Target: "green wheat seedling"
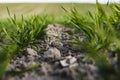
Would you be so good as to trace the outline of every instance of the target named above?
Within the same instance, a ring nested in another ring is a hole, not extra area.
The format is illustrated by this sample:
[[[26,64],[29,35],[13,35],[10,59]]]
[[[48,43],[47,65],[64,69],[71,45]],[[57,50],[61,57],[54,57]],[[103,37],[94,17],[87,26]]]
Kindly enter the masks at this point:
[[[26,50],[26,48],[30,45],[40,44],[38,43],[42,40],[43,40],[46,35],[45,32],[47,25],[53,23],[54,21],[52,17],[50,16],[33,16],[30,18],[26,19],[22,16],[21,20],[18,20],[15,14],[13,17],[12,17],[8,8],[7,9],[8,13],[10,17],[10,18],[5,21],[6,22],[1,22],[0,35],[0,40],[2,40],[6,43],[1,44],[0,47],[0,77],[3,76],[6,71],[5,71],[8,65],[11,60],[12,59],[13,59],[16,54],[17,56],[17,53],[19,53],[24,50]],[[27,68],[23,71],[19,72],[16,73],[23,73],[23,72],[28,71],[33,69],[34,67],[33,68],[32,66]],[[6,73],[11,73],[13,74],[17,72],[15,71],[8,72]],[[37,64],[38,67],[39,66],[38,62],[36,65],[35,63],[35,68]]]
[[[119,42],[120,36],[120,5],[118,4],[112,4],[114,5],[110,6],[112,10],[112,15],[110,16],[110,20],[112,24],[117,32],[118,38],[117,36],[118,39],[117,39],[116,39],[117,49],[116,51],[118,54],[117,53],[118,57],[118,61],[117,59],[118,63],[118,75],[120,79],[120,40]]]
[[[69,20],[69,24],[73,25],[80,33],[80,34],[82,33],[86,38],[86,40],[82,42],[78,40],[74,41],[75,44],[76,42],[76,44],[81,46],[81,45],[85,47],[86,51],[86,56],[84,60],[88,59],[92,59],[95,63],[95,65],[103,72],[101,73],[105,80],[107,79],[111,79],[107,76],[107,73],[103,70],[107,70],[107,68],[110,72],[111,69],[112,70],[112,66],[111,66],[109,61],[108,60],[107,55],[108,51],[117,51],[118,55],[117,57],[118,59],[118,67],[120,67],[120,61],[119,57],[120,53],[119,55],[120,40],[119,40],[117,32],[114,26],[113,27],[113,23],[109,20],[111,20],[109,16],[106,14],[104,10],[98,2],[96,2],[96,12],[94,13],[90,13],[92,12],[88,11],[88,16],[84,16],[80,15],[76,9],[75,8],[71,9],[71,11],[70,12],[63,8],[67,13],[68,18]],[[119,8],[116,4],[115,6],[114,4],[113,9],[115,9],[115,13],[117,14],[115,19],[114,18],[113,16],[112,19],[113,20],[115,24],[116,22],[114,21],[118,21],[119,17],[120,7]],[[113,12],[112,16],[114,14]],[[119,22],[116,23],[119,24]],[[120,69],[118,69],[119,70],[120,72]],[[109,70],[109,67],[110,69],[110,70]],[[120,73],[119,74],[120,76]]]
[[[8,65],[10,61],[14,56],[17,51],[17,45],[16,44],[12,44],[10,45],[4,46],[0,46],[0,79],[2,79],[2,75],[3,76]]]
[[[112,11],[112,15],[109,17],[111,17],[110,20],[112,24],[115,28],[117,31],[118,36],[120,37],[120,32],[119,34],[120,30],[120,5],[116,4],[112,4],[111,6],[110,4],[110,7]]]
[[[12,24],[12,28],[13,28],[11,32],[8,30],[7,30],[9,26],[5,27],[7,28],[3,27],[4,32],[8,35],[11,40],[11,41],[16,42],[18,46],[22,49],[26,48],[28,45],[33,44],[36,38],[39,37],[39,40],[41,40],[45,34],[43,34],[45,30],[46,26],[46,24],[45,20],[46,22],[45,18],[43,22],[42,20],[43,19],[37,16],[34,16],[28,20],[25,20],[23,16],[22,15],[22,19],[20,23],[18,22],[17,21],[16,17],[14,14],[14,18],[10,18],[10,20]],[[41,35],[42,34],[44,35]]]

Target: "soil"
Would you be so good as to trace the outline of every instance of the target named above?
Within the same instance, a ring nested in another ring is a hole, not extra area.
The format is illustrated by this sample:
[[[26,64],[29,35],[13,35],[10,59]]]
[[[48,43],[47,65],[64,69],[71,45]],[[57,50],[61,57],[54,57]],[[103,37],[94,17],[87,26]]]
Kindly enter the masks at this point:
[[[39,63],[40,63],[40,66],[30,71],[25,72],[21,74],[12,76],[13,75],[5,75],[5,80],[102,80],[101,76],[99,74],[98,69],[95,65],[91,60],[88,60],[84,61],[84,58],[86,54],[83,47],[72,44],[70,43],[75,39],[79,39],[80,41],[84,41],[85,37],[80,34],[79,34],[73,29],[69,29],[71,28],[64,27],[58,24],[49,24],[46,33],[47,34],[47,38],[39,44],[33,46],[33,45],[28,47],[26,51],[22,53],[21,52],[22,56],[16,56],[10,63],[7,69],[8,70],[13,70],[20,71],[34,64]],[[111,58],[114,64],[116,62],[115,59],[113,59]],[[74,35],[73,37],[73,33],[77,33]]]

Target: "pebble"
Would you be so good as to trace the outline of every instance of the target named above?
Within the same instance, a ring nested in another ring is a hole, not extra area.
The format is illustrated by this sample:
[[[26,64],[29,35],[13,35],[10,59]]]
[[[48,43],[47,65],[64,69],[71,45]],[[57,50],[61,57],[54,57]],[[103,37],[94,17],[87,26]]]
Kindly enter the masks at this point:
[[[57,60],[61,58],[61,54],[59,50],[56,48],[52,48],[48,49],[45,53],[44,51],[44,58],[48,59],[51,58],[49,59],[53,59]]]
[[[27,57],[26,61],[29,62],[34,60],[34,57],[30,55],[27,55]]]
[[[71,56],[67,56],[65,59],[60,61],[60,63],[62,66],[63,67],[71,66],[72,68],[73,65],[76,66],[76,64],[73,64],[78,60],[76,58]]]
[[[66,67],[70,65],[66,62],[66,58],[65,60],[61,60],[60,63],[62,66],[62,67]]]
[[[27,53],[28,55],[37,56],[37,52],[34,50],[30,48],[27,48]]]
[[[50,45],[53,47],[57,47],[59,48],[63,47],[63,43],[59,41],[53,41],[53,43],[52,41]]]
[[[53,37],[51,36],[56,37],[60,37],[61,36],[62,28],[59,27],[54,25],[49,24],[46,30],[46,34],[50,37]]]
[[[71,58],[67,59],[66,63],[67,61],[67,63],[72,64],[78,60],[74,57]]]
[[[51,67],[52,66],[47,63],[42,63],[41,65],[40,74],[45,75],[46,75],[50,72],[53,72]]]
[[[78,63],[75,63],[71,65],[68,67],[73,68],[78,66]]]

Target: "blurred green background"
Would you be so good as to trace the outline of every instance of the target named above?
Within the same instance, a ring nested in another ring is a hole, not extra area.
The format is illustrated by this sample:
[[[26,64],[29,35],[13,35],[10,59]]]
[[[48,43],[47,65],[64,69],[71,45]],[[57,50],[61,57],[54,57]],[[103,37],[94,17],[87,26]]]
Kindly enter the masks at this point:
[[[64,17],[62,16],[66,14],[65,13],[63,9],[62,10],[61,6],[67,9],[68,10],[69,10],[73,7],[77,8],[80,14],[81,13],[82,15],[87,13],[88,10],[92,12],[95,11],[95,4],[89,4],[85,3],[87,4],[73,3],[12,3],[10,4],[0,4],[0,18],[3,19],[8,18],[8,15],[6,7],[8,7],[10,11],[11,15],[11,16],[15,14],[18,18],[22,15],[24,15],[24,17],[29,17],[33,15],[52,15],[56,17],[57,18]],[[103,5],[107,12],[109,12],[109,8],[105,5]]]

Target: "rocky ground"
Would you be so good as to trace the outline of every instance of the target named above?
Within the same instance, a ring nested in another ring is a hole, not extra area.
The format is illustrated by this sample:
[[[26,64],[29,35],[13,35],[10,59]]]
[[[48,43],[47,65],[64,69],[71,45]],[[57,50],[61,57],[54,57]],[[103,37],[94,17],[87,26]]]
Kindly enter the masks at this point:
[[[30,71],[28,71],[19,75],[15,76],[7,75],[5,76],[5,80],[101,80],[100,76],[98,74],[98,70],[97,68],[91,60],[84,61],[83,59],[85,56],[84,50],[82,47],[74,45],[69,43],[76,38],[79,38],[82,42],[84,39],[84,37],[79,34],[77,34],[74,36],[72,35],[74,31],[73,29],[66,28],[61,26],[61,25],[56,24],[54,25],[48,25],[47,32],[46,31],[47,37],[47,38],[39,44],[38,44],[35,46],[29,46],[26,51],[22,53],[22,56],[16,56],[10,63],[7,69],[8,70],[14,70],[19,71],[24,69],[25,68],[37,63],[40,63],[40,66]]]

